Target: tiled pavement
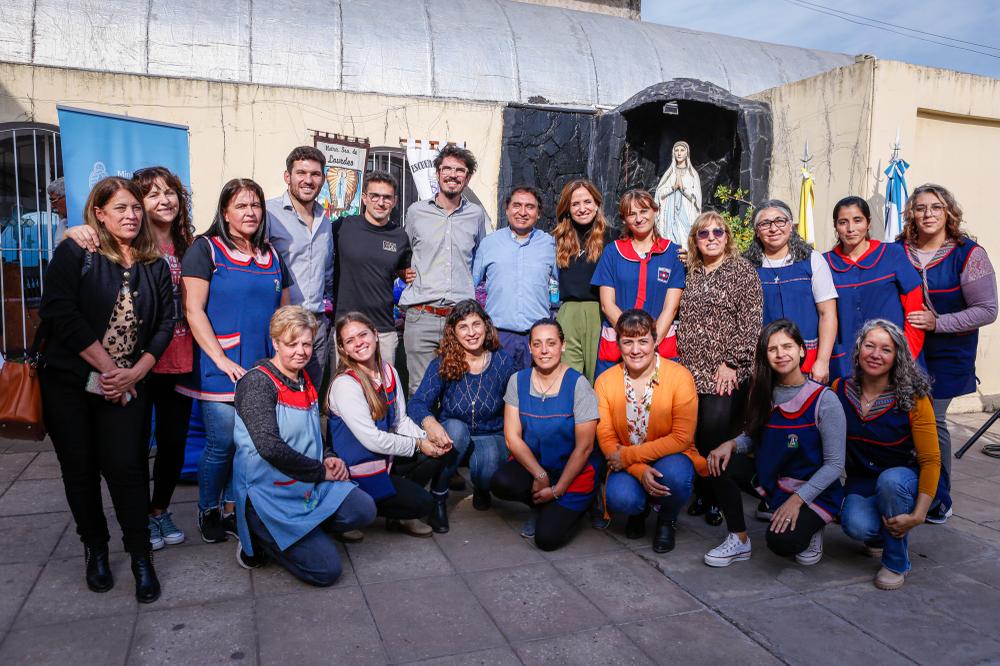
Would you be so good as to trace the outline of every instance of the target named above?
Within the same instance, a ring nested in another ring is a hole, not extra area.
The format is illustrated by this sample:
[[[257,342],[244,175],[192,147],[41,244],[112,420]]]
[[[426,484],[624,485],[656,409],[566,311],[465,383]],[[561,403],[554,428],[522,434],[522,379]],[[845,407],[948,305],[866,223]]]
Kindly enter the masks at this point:
[[[385,663],[484,664],[586,663],[773,664],[917,663],[938,664],[1000,663],[1000,461],[980,455],[978,446],[954,466],[956,514],[945,526],[919,526],[910,542],[914,569],[902,591],[881,593],[870,582],[877,567],[833,526],[826,531],[826,555],[820,564],[809,569],[770,554],[763,544],[763,525],[751,520],[756,549],[752,560],[719,570],[706,567],[700,557],[724,537],[724,530],[683,515],[674,553],[653,555],[648,540],[626,542],[619,524],[604,533],[585,527],[570,546],[554,553],[542,553],[516,533],[526,510],[499,502],[493,512],[476,513],[467,499],[456,498],[450,534],[417,540],[373,526],[362,543],[344,549],[345,575],[332,589],[308,589],[274,565],[248,573],[234,564],[234,546],[202,544],[195,528],[195,488],[181,486],[172,509],[190,540],[157,553],[156,564],[165,591],[159,602],[141,607],[134,602],[131,575],[115,529],[112,544],[117,586],[107,594],[93,594],[84,587],[81,549],[66,506],[55,458],[48,443],[0,442],[0,664],[288,663],[379,664]],[[954,417],[952,435],[959,445],[987,415]],[[1000,426],[984,440],[1000,442]]]

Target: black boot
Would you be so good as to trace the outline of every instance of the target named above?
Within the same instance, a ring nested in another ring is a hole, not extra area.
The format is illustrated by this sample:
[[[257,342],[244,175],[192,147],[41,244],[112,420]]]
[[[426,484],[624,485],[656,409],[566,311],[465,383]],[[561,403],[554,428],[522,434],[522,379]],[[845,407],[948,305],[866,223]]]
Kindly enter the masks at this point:
[[[449,530],[449,523],[447,513],[447,496],[434,496],[434,505],[428,518],[427,523],[436,533],[447,533]]]
[[[108,547],[106,544],[101,546],[85,546],[86,581],[88,588],[92,591],[100,593],[106,592],[112,589],[114,585],[113,575],[110,568]]]
[[[160,597],[161,589],[153,564],[153,557],[150,551],[131,554],[131,567],[136,583],[136,600],[141,603],[152,603]]]
[[[706,523],[712,526],[716,526],[721,525],[723,521],[723,517],[719,508],[715,504],[710,504],[704,516]]]
[[[687,510],[688,515],[695,516],[703,515],[706,511],[707,507],[703,499],[700,495],[695,495]]]
[[[475,488],[473,494],[472,504],[474,509],[478,511],[485,511],[490,509],[492,504],[492,500],[490,492],[488,489],[482,490]]]
[[[627,519],[625,534],[626,538],[631,539],[639,539],[645,536],[646,530],[645,524],[650,510],[648,504],[645,509],[639,514],[631,516]]]
[[[665,553],[674,549],[675,545],[675,521],[663,518],[662,512],[657,521],[655,533],[653,539],[653,551],[657,553]]]

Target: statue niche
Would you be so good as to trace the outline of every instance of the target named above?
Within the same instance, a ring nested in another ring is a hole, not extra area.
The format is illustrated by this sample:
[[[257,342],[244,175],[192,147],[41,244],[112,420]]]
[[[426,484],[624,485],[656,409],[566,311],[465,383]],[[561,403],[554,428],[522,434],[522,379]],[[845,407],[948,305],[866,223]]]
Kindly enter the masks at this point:
[[[657,213],[656,224],[659,235],[686,248],[688,235],[695,219],[702,209],[702,194],[700,177],[690,160],[690,147],[686,141],[677,141],[673,146],[671,164],[658,183],[655,190],[655,199],[659,209]]]

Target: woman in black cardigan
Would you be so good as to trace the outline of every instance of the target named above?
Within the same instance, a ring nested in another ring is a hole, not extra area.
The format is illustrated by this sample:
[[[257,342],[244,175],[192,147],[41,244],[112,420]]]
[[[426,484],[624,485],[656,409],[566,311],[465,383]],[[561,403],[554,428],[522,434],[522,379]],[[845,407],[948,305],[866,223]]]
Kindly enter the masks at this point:
[[[172,338],[174,315],[169,267],[161,257],[146,220],[139,188],[129,180],[110,176],[97,183],[89,195],[84,211],[84,222],[96,230],[101,243],[97,252],[87,252],[74,243],[60,243],[47,269],[40,312],[45,339],[44,366],[40,374],[44,419],[59,461],[67,498],[85,551],[87,587],[96,592],[110,591],[114,584],[108,560],[109,533],[102,505],[100,481],[102,475],[107,483],[136,581],[136,599],[149,604],[161,594],[150,553],[146,511],[148,504],[148,448],[143,436],[147,396],[143,380]]]

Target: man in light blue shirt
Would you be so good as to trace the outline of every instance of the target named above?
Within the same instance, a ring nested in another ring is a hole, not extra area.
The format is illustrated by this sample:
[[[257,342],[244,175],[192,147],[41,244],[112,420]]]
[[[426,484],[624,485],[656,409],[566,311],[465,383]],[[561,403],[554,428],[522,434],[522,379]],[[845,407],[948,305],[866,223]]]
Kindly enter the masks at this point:
[[[314,339],[313,355],[305,370],[318,390],[323,381],[323,375],[329,363],[329,315],[332,310],[334,254],[331,222],[317,199],[323,186],[325,158],[322,152],[312,146],[298,146],[287,156],[284,180],[289,188],[280,196],[266,201],[269,240],[281,259],[291,271],[294,281],[289,290],[291,304],[300,305],[315,314],[320,326]]]
[[[486,310],[498,329],[501,345],[514,359],[518,369],[530,367],[531,361],[528,339],[529,330],[536,321],[550,316],[550,279],[558,279],[554,238],[545,232],[535,228],[541,209],[541,195],[535,187],[519,186],[513,189],[505,201],[505,213],[509,226],[489,234],[479,245],[473,264],[473,283],[477,285],[485,279],[487,293]]]

